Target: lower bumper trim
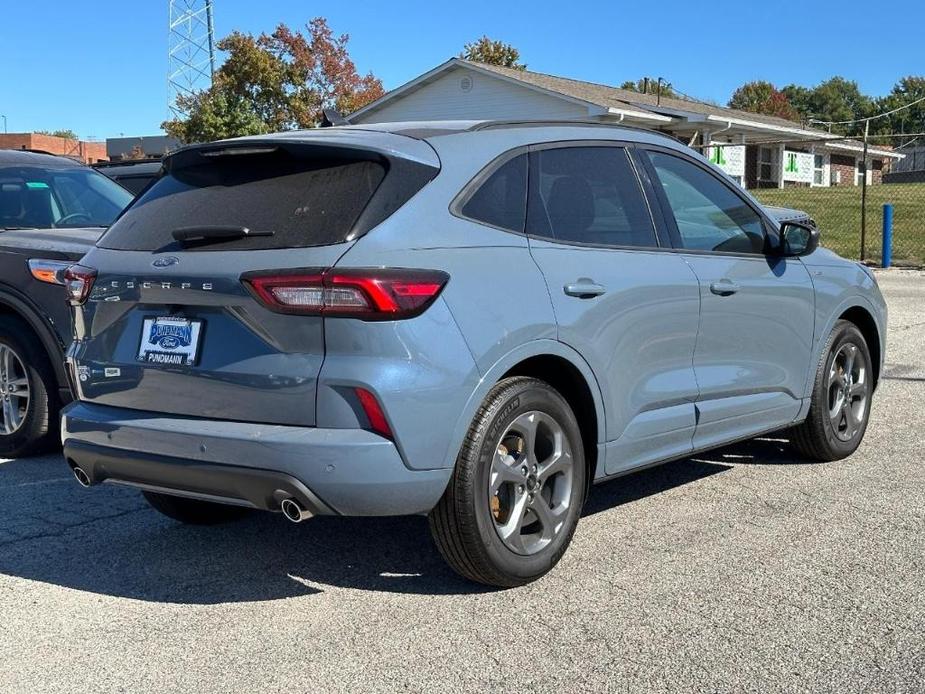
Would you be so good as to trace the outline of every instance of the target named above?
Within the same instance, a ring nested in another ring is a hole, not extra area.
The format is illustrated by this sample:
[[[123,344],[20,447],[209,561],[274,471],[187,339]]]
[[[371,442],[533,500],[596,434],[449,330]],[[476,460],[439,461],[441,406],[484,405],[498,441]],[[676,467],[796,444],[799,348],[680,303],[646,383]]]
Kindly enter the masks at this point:
[[[283,472],[253,469],[240,466],[190,460],[124,450],[67,439],[64,443],[64,455],[71,467],[78,467],[85,472],[92,484],[111,482],[156,492],[237,505],[278,512],[282,501],[287,498],[295,499],[313,515],[336,515],[335,511],[296,478]]]

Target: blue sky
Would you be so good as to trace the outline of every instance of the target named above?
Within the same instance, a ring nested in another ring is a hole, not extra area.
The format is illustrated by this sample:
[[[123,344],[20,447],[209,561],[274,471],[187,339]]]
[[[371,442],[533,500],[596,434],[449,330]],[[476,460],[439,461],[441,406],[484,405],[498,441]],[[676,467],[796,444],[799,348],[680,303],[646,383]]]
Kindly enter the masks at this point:
[[[753,79],[766,79],[780,86],[791,82],[812,85],[836,73],[857,81],[865,93],[883,95],[903,75],[925,73],[925,53],[913,34],[925,26],[925,4],[918,0],[871,3],[849,0],[836,3],[804,1],[621,2],[617,1],[527,2],[391,2],[388,10],[375,9],[380,3],[348,2],[314,3],[296,0],[215,0],[215,26],[219,38],[236,29],[254,33],[271,30],[279,21],[298,27],[315,15],[325,15],[335,32],[351,34],[350,51],[361,73],[371,70],[391,89],[459,53],[463,44],[484,34],[515,44],[530,69],[613,85],[644,75],[663,76],[687,94],[724,103],[737,85]],[[58,0],[45,4],[8,0],[0,13],[0,45],[4,66],[0,73],[0,114],[7,115],[9,132],[70,128],[83,137],[154,134],[167,114],[166,81],[167,0]],[[41,35],[26,29],[41,24]]]

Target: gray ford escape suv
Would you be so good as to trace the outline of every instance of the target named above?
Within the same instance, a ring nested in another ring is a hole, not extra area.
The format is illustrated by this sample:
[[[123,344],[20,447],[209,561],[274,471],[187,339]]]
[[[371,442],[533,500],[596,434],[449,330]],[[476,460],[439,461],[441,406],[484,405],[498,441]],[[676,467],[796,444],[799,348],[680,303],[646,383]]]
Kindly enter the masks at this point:
[[[853,453],[863,437],[884,351],[885,305],[870,272],[817,246],[818,231],[795,223],[776,224],[755,201],[699,156],[665,136],[633,129],[587,124],[441,122],[349,126],[247,138],[187,148],[165,158],[163,175],[138,198],[67,278],[77,331],[68,358],[78,399],[63,414],[64,455],[82,485],[107,481],[137,486],[156,509],[180,521],[213,524],[255,508],[281,512],[295,522],[316,514],[365,515],[428,514],[436,544],[453,569],[474,580],[505,587],[532,581],[554,566],[571,541],[590,483],[768,431],[789,428],[800,452],[831,461]]]

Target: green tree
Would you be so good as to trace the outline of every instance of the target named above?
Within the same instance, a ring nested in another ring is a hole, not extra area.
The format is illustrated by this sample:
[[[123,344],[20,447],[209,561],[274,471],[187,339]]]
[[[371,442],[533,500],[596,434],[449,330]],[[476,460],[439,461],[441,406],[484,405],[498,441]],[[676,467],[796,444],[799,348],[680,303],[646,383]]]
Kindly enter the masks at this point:
[[[212,86],[206,90],[177,98],[177,107],[186,117],[163,122],[162,129],[185,143],[311,127],[318,125],[323,109],[332,108],[349,113],[382,96],[384,91],[380,80],[370,73],[360,77],[348,53],[348,34],[335,37],[324,18],[315,18],[306,25],[306,32],[294,31],[281,23],[272,34],[253,35],[235,32],[216,43],[218,49],[227,53],[227,58],[214,74]]]
[[[925,132],[925,102],[921,102],[885,117],[871,121],[871,131],[877,134],[896,134]],[[886,113],[910,104],[921,98],[925,97],[925,76],[915,76],[911,75],[902,78],[896,83],[888,95],[874,101],[874,112],[878,113]],[[898,145],[903,144],[906,138],[880,138],[880,143]]]
[[[49,135],[66,139],[75,140],[79,139],[78,135],[71,129],[60,129],[52,131],[44,130],[35,131],[39,134]]]
[[[629,91],[640,93],[647,93],[651,95],[656,95],[659,88],[658,83],[658,78],[649,77],[647,78],[641,78],[636,81],[626,81],[621,84],[619,88]],[[669,83],[662,81],[661,86],[661,96],[667,98],[679,98]]]
[[[520,62],[520,52],[513,46],[498,40],[492,40],[486,35],[476,41],[465,44],[464,48],[459,57],[467,60],[521,70],[526,69],[526,65]]]
[[[872,115],[874,107],[872,100],[867,96],[861,93],[857,83],[839,76],[835,76],[817,85],[812,91],[812,96],[810,101],[812,108],[812,117],[817,120],[830,122],[847,121],[852,121]],[[863,125],[856,123],[840,123],[831,126],[832,132],[848,135],[858,132],[863,129]]]
[[[789,120],[799,120],[799,114],[793,107],[785,94],[769,82],[760,80],[745,83],[734,91],[728,103],[730,108],[782,118]]]

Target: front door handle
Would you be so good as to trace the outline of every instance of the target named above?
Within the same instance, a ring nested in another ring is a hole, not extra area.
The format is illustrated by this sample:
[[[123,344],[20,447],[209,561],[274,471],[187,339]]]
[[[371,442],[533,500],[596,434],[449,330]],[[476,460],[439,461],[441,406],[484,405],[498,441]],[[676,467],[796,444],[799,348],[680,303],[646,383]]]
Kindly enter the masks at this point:
[[[606,291],[605,287],[590,280],[582,279],[572,283],[568,284],[563,287],[564,292],[566,295],[584,299],[592,298],[603,295]]]
[[[738,284],[728,279],[723,279],[719,281],[711,283],[710,287],[711,293],[721,296],[728,296],[734,294],[739,291],[740,288]]]

